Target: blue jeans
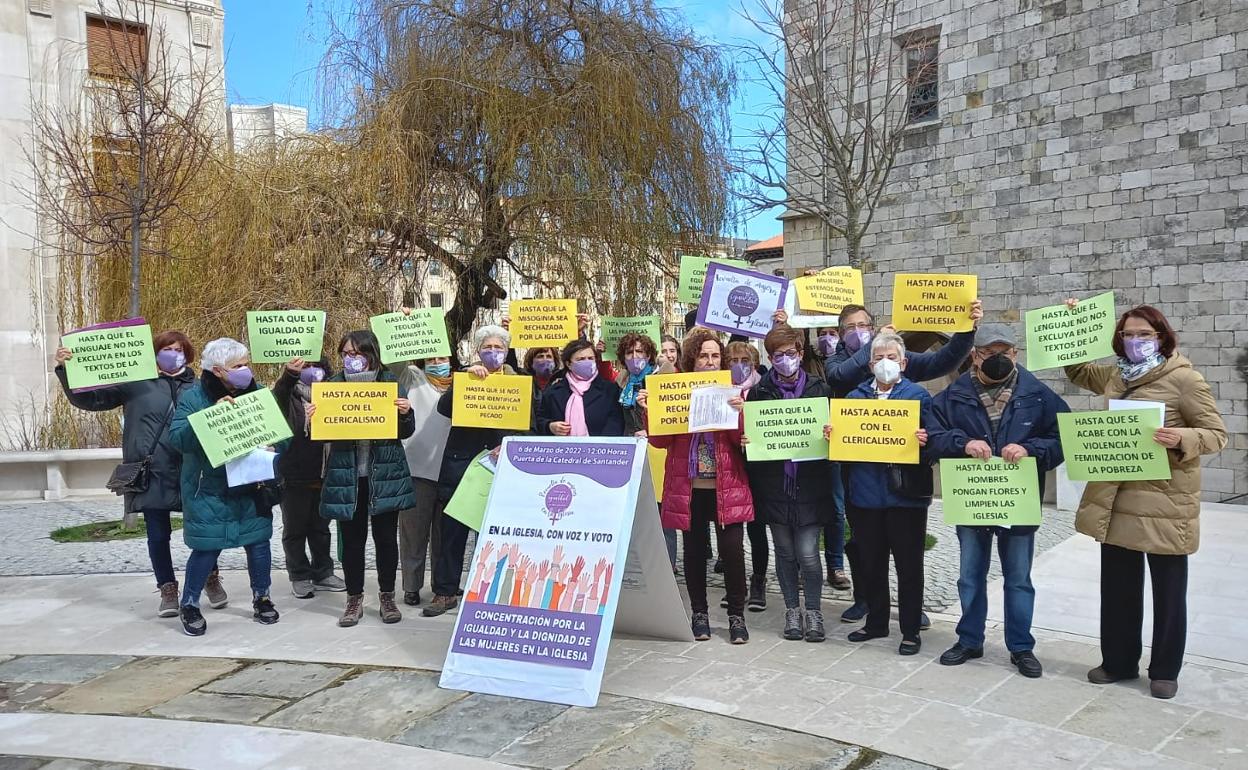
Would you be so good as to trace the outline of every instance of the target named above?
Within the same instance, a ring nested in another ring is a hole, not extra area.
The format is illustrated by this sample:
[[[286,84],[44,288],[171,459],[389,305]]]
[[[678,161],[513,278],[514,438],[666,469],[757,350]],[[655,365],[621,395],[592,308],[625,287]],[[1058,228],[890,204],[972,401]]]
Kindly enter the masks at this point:
[[[177,581],[173,565],[170,548],[171,533],[170,510],[143,509],[142,513],[145,525],[149,557],[158,586]]]
[[[193,550],[188,559],[181,602],[181,606],[199,607],[201,594],[210,573],[215,569],[220,550]],[[271,584],[271,550],[269,541],[265,540],[245,547],[250,582],[254,600],[269,596]]]
[[[821,528],[818,524],[798,527],[771,524],[771,528],[775,551],[776,572],[787,610],[800,608],[798,580],[800,575],[807,610],[820,610],[823,577],[818,550],[818,540]]]
[[[960,544],[960,573],[958,585],[962,616],[956,628],[960,643],[964,648],[977,649],[983,647],[988,604],[987,575],[991,559],[992,542],[995,534],[1005,583],[1004,592],[1005,638],[1007,649],[1012,653],[1032,650],[1036,642],[1030,632],[1034,608],[1034,590],[1030,576],[1034,545],[1034,529],[1028,528],[1024,530],[982,526],[957,526],[957,533]]]
[[[825,556],[828,572],[844,569],[845,517],[844,484],[839,463],[831,463],[833,502],[834,509],[832,521],[824,527]]]

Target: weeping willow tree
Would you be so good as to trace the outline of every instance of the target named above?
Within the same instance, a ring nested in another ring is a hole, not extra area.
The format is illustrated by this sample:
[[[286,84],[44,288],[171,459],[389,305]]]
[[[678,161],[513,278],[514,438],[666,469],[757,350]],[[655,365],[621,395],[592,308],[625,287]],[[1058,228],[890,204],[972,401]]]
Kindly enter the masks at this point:
[[[725,106],[732,90],[732,73],[717,48],[702,44],[677,16],[647,0],[407,0],[356,0],[347,30],[337,33],[326,61],[328,104],[344,106],[344,140],[374,180],[361,223],[376,251],[441,263],[455,279],[455,297],[446,319],[453,340],[466,336],[482,308],[492,308],[508,294],[496,277],[504,266],[538,285],[546,295],[582,298],[602,312],[629,312],[661,295],[660,283],[677,250],[703,248],[725,221],[727,182]]]

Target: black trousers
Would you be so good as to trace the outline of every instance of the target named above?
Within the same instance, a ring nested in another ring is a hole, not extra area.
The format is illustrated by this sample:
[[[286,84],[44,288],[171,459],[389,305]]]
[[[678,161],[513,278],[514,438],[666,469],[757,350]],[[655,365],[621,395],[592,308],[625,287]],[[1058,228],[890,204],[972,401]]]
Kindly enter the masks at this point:
[[[744,525],[739,523],[721,527],[717,524],[717,495],[714,489],[693,489],[691,504],[691,533],[705,531],[708,522],[716,534],[717,545],[723,565],[729,615],[743,615],[746,598],[746,580],[744,558]],[[686,582],[692,613],[708,613],[706,576],[709,553],[709,538],[695,536],[683,538]]]
[[[751,546],[752,575],[761,578],[766,576],[769,560],[769,545],[767,535],[767,526],[763,521],[755,520],[746,524],[746,532]]]
[[[319,511],[321,493],[320,484],[290,482],[283,485],[281,503],[283,530],[281,541],[285,557],[288,576],[291,581],[316,581],[326,579],[333,574],[334,562],[331,556],[331,539],[329,521],[320,516]]]
[[[432,588],[435,596],[456,596],[459,589],[465,562],[465,551],[470,529],[460,521],[446,514],[444,509],[439,512],[440,532],[440,541],[432,572]]]
[[[919,637],[924,591],[924,546],[927,518],[927,508],[858,508],[847,505],[847,513],[857,545],[860,577],[855,579],[855,584],[864,584],[862,590],[869,609],[864,629],[869,632],[887,634],[889,629],[890,611],[889,558],[891,554],[898,578],[898,615],[903,638],[910,639]]]
[[[369,486],[366,478],[360,478],[357,491],[357,506],[352,519],[340,522],[340,532],[343,546],[342,565],[348,593],[352,595],[362,594],[364,589],[365,553],[369,530],[371,526],[376,559],[379,590],[384,593],[394,592],[399,559],[398,540],[398,511],[369,516]]]
[[[1114,675],[1136,675],[1142,651],[1144,565],[1147,558],[1153,593],[1153,632],[1151,657],[1148,674],[1153,680],[1176,680],[1181,669],[1186,639],[1186,599],[1188,568],[1188,556],[1149,554],[1108,544],[1101,544],[1101,597],[1100,626],[1103,668]]]

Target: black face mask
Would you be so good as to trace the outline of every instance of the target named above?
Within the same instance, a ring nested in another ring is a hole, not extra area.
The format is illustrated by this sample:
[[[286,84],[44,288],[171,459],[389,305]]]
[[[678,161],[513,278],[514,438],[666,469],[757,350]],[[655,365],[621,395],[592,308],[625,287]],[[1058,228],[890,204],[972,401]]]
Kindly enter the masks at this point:
[[[980,365],[980,371],[986,379],[992,382],[1001,382],[1010,376],[1014,369],[1014,362],[1004,353],[998,353],[985,358]]]

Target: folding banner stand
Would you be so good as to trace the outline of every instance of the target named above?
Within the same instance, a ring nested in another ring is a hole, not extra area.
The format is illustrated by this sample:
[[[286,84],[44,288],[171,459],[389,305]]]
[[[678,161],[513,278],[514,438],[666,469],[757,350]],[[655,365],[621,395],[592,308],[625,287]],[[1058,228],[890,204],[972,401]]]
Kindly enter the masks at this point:
[[[688,618],[667,559],[649,474],[645,441],[627,438],[545,438],[511,437],[505,439],[440,682],[442,687],[590,707],[597,702],[612,631],[617,621],[622,632],[691,642]]]

